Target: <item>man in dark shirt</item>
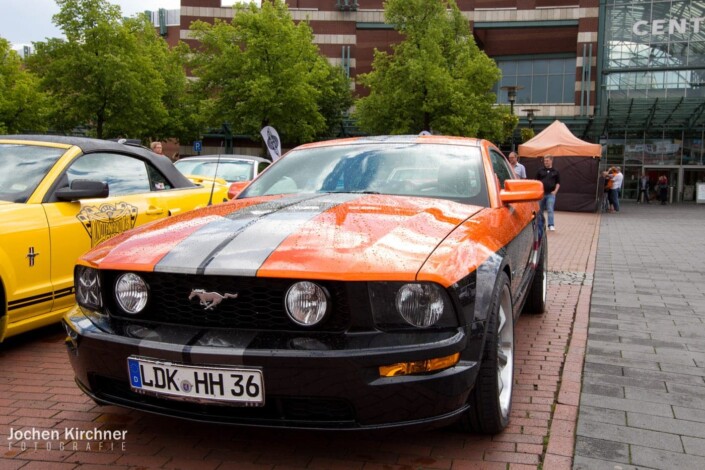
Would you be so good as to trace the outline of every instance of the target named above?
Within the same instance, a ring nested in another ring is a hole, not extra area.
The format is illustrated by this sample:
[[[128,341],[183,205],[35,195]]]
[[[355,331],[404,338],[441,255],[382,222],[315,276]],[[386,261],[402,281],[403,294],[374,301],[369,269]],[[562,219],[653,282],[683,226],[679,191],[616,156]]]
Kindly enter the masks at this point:
[[[555,198],[560,186],[560,179],[559,172],[553,166],[553,157],[544,155],[543,160],[544,168],[539,169],[536,175],[536,179],[542,182],[544,189],[544,197],[540,204],[540,212],[543,218],[544,211],[548,211],[548,231],[555,231],[554,214]]]

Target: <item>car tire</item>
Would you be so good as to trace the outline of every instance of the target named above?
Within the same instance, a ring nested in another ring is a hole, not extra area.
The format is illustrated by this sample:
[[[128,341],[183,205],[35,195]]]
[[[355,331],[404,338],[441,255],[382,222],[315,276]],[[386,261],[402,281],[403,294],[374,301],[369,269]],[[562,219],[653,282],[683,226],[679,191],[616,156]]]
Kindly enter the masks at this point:
[[[544,236],[539,257],[532,282],[528,292],[527,297],[522,312],[533,314],[541,314],[545,312],[546,305],[547,289],[548,280],[547,279],[547,240]]]
[[[511,294],[507,275],[503,271],[498,277],[492,299],[492,303],[486,329],[486,335],[483,356],[476,382],[469,398],[469,408],[461,418],[459,424],[461,429],[466,432],[489,434],[495,434],[500,432],[508,425],[511,406],[514,372],[514,325]]]

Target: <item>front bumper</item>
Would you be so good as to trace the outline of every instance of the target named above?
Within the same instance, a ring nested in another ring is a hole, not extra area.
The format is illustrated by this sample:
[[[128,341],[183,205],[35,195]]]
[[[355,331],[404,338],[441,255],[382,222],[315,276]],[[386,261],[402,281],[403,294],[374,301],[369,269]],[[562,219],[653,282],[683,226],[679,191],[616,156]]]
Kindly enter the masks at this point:
[[[99,404],[111,404],[166,415],[201,421],[245,425],[310,429],[377,429],[402,426],[431,427],[450,423],[467,409],[469,396],[479,368],[479,358],[469,356],[481,348],[464,327],[442,332],[368,333],[333,335],[215,330],[169,326],[124,325],[109,333],[94,325],[77,306],[63,317],[68,336],[66,342],[69,356],[79,387]],[[247,407],[188,401],[139,393],[130,389],[127,360],[131,355],[174,363],[202,366],[254,367],[262,370],[265,387],[265,406]],[[448,356],[460,352],[460,362],[452,367],[427,374],[387,377],[379,376],[379,366]]]

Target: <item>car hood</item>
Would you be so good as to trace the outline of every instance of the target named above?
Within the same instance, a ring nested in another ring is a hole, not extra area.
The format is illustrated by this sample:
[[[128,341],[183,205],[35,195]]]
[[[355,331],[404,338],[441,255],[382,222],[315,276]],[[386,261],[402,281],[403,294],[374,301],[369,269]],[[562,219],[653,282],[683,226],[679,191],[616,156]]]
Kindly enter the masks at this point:
[[[369,280],[412,280],[432,252],[456,227],[482,208],[437,199],[353,194],[309,194],[280,197],[248,198],[195,211],[142,227],[109,240],[84,256],[83,262],[106,269],[120,269],[197,274],[277,277],[303,277],[322,279]]]

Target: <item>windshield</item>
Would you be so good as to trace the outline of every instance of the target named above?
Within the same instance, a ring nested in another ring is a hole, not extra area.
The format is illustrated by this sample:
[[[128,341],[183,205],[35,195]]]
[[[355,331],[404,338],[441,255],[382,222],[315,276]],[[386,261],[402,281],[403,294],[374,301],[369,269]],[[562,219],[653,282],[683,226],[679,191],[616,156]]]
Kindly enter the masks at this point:
[[[489,203],[484,177],[480,149],[476,147],[456,145],[407,143],[390,143],[354,144],[293,150],[256,179],[239,197],[244,198],[264,195],[310,193],[366,193],[443,198],[487,207]]]
[[[0,200],[9,201],[19,203],[25,203],[49,170],[66,150],[64,149],[28,145],[0,144]]]
[[[230,183],[234,182],[251,180],[253,177],[254,163],[247,161],[198,161],[179,160],[175,164],[181,173],[187,175],[194,175],[212,177],[214,176],[217,168],[217,177],[221,178]]]

